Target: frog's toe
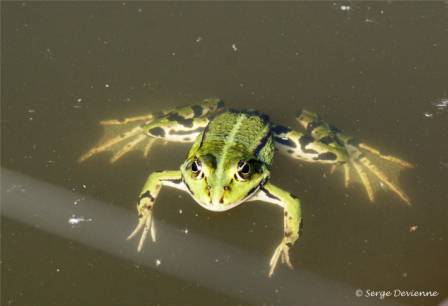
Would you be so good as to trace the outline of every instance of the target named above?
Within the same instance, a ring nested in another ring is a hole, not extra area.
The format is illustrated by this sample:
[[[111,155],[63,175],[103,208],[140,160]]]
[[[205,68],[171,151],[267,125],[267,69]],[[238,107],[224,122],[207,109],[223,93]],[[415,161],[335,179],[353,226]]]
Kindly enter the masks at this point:
[[[271,277],[274,273],[275,268],[277,267],[278,261],[281,257],[281,262],[285,264],[290,268],[292,269],[293,267],[290,261],[289,254],[289,247],[283,240],[277,247],[274,252],[273,256],[271,257],[270,264],[270,270],[268,276]]]
[[[364,143],[360,143],[359,142],[358,147],[370,152],[371,153],[383,159],[399,165],[404,168],[413,168],[414,166],[410,163],[399,158],[394,156],[382,154],[379,150],[372,147]]]
[[[401,198],[406,204],[411,205],[410,200],[406,194],[396,185],[392,182],[386,174],[385,174],[371,162],[368,158],[364,157],[362,157],[359,161],[363,166],[365,168],[377,178],[381,182],[385,185],[393,192]]]

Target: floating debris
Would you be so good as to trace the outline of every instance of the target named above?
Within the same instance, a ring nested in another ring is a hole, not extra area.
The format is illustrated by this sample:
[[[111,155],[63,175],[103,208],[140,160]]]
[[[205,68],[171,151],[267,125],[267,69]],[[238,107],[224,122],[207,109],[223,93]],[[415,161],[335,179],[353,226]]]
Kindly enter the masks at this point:
[[[196,39],[197,44],[198,43],[202,41],[204,39],[200,36],[199,35]]]
[[[434,114],[428,112],[424,112],[423,115],[427,118],[433,118]]]
[[[340,8],[341,11],[350,11],[351,9],[352,8],[348,5],[341,5]]]
[[[162,262],[161,261],[160,259],[156,259],[155,264],[157,265],[155,266],[160,266]]]
[[[234,52],[238,51],[238,49],[235,43],[231,45],[233,46],[232,47],[233,51],[236,51]]]
[[[410,225],[409,232],[414,232],[418,229],[418,225],[412,225],[411,227]]]
[[[439,110],[444,111],[442,110],[447,110],[448,108],[448,98],[442,98],[442,99],[436,102],[431,103]]]
[[[72,215],[72,217],[68,219],[68,223],[73,226],[76,225],[80,224],[82,222],[89,222],[94,221],[90,218],[85,218],[81,216],[79,217],[75,216],[77,215]]]

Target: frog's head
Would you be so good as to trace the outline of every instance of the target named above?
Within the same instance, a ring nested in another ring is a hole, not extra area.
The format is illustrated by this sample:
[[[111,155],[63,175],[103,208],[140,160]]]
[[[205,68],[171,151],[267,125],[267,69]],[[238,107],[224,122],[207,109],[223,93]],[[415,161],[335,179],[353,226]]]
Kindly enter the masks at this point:
[[[260,187],[266,182],[270,172],[268,166],[255,158],[238,156],[220,159],[211,154],[198,155],[197,154],[187,159],[181,167],[181,169],[184,181],[192,196],[200,205],[209,210],[216,211],[224,211],[232,208],[240,204],[255,194]]]

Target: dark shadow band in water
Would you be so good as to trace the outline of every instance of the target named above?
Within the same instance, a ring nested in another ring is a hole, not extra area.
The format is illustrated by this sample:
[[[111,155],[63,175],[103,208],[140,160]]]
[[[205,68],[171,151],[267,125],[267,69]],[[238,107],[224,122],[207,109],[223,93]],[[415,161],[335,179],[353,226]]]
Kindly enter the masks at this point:
[[[194,282],[203,287],[255,304],[312,305],[377,305],[385,302],[372,298],[356,297],[354,288],[328,280],[296,267],[293,272],[280,267],[272,279],[267,278],[269,256],[264,258],[191,232],[187,235],[178,229],[156,221],[158,240],[155,244],[148,240],[142,253],[136,253],[137,241],[126,241],[126,237],[136,223],[136,214],[132,209],[127,210],[95,200],[86,198],[75,207],[73,203],[81,197],[79,194],[45,183],[10,170],[2,169],[2,216],[30,225],[44,231],[84,244],[128,261],[142,265],[190,282]],[[67,222],[76,210],[76,215],[91,219],[91,222],[83,222],[74,227]],[[160,258],[162,262],[159,266],[155,264],[155,258]],[[398,305],[389,300],[387,305]]]

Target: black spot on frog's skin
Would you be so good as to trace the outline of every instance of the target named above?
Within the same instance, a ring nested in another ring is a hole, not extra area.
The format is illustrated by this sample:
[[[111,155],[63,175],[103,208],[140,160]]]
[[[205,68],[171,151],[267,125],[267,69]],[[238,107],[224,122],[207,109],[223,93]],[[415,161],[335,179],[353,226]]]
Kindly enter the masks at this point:
[[[322,153],[318,155],[317,159],[322,160],[336,160],[337,158],[336,154],[335,154],[331,152],[324,152],[326,153]]]
[[[299,229],[299,235],[302,235],[303,233],[303,220],[300,220]]]
[[[149,191],[144,192],[140,197],[140,200],[144,198],[149,198],[152,203],[153,201],[154,203],[155,199],[151,194]]]
[[[313,154],[317,154],[318,152],[313,149],[306,149],[306,146],[310,143],[316,140],[310,136],[308,135],[303,135],[298,139],[302,150],[305,153]]]
[[[270,198],[275,200],[279,200],[279,198],[278,198],[272,194],[266,189],[262,187],[260,188],[265,192],[266,196]]]
[[[314,137],[313,139],[312,137],[308,135],[304,135],[300,137],[299,138],[298,140],[303,150],[309,143],[310,143],[314,141]]]
[[[193,120],[191,119],[186,119],[178,114],[176,113],[172,113],[167,116],[167,119],[171,121],[175,121],[185,127],[193,127]]]
[[[165,132],[164,129],[163,129],[159,127],[156,127],[151,129],[147,132],[153,136],[158,137],[163,137],[165,136]]]
[[[312,121],[309,123],[308,124],[306,128],[306,132],[309,134],[311,134],[314,129],[322,125],[323,124],[319,121]]]
[[[285,134],[290,132],[291,130],[290,128],[280,125],[276,125],[272,127],[272,130],[274,134]]]
[[[278,137],[274,137],[274,141],[285,146],[287,146],[292,148],[296,148],[297,146],[295,142],[294,142],[290,139],[289,138],[285,139]]]
[[[295,194],[291,193],[290,192],[290,196],[294,199],[298,199],[298,198]]]
[[[203,110],[204,109],[200,106],[198,105],[194,105],[191,107],[193,111],[194,117],[198,117],[202,116]]]
[[[331,131],[331,132],[336,133],[341,133],[341,130],[336,127],[335,126],[330,124],[329,127]]]
[[[332,136],[326,135],[328,136],[325,136],[319,139],[319,141],[323,143],[328,145],[329,144],[334,142],[334,138]]]

